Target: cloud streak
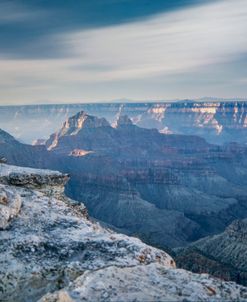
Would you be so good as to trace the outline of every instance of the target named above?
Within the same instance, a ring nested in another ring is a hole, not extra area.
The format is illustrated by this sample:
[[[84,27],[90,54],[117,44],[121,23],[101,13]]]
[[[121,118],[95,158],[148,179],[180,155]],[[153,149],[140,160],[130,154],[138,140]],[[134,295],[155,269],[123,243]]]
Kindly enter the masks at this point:
[[[102,81],[111,80],[131,79],[147,77],[163,74],[170,74],[188,71],[205,65],[231,61],[239,55],[247,52],[247,6],[245,0],[229,0],[213,4],[184,10],[160,16],[145,22],[137,23],[87,32],[78,33],[70,36],[71,44],[79,58],[82,53],[81,59],[89,64],[100,65],[108,65],[113,67],[109,71],[99,72],[95,71],[90,73],[91,77],[86,69],[84,80],[93,79]]]
[[[0,77],[3,89],[1,99],[12,99],[16,98],[14,91],[8,92],[11,86],[16,91],[16,95],[21,95],[29,99],[33,98],[37,100],[37,92],[43,92],[42,99],[48,99],[53,98],[57,90],[57,97],[63,99],[66,86],[68,94],[73,89],[72,98],[88,97],[84,89],[85,85],[105,85],[109,87],[113,84],[119,86],[119,93],[116,97],[122,96],[126,86],[121,87],[121,82],[135,81],[140,88],[142,81],[144,86],[148,81],[152,82],[154,78],[164,78],[164,82],[159,80],[160,86],[165,86],[167,77],[173,77],[174,81],[182,74],[196,74],[209,67],[212,74],[219,64],[233,62],[247,52],[247,7],[246,0],[223,0],[217,2],[183,9],[155,16],[147,20],[108,27],[84,30],[78,30],[65,33],[55,33],[49,37],[56,45],[66,53],[66,57],[62,56],[56,59],[5,59],[0,60]],[[100,91],[90,92],[90,98],[105,98]],[[197,88],[191,86],[194,96]],[[217,95],[222,95],[220,89]]]
[[[44,0],[40,1],[32,0],[4,0],[0,2],[0,53],[6,57],[19,58],[37,58],[35,59],[49,58],[64,55],[66,52],[61,52],[61,48],[57,47],[56,42],[49,38],[55,34],[68,33],[77,30],[86,30],[94,28],[99,28],[127,23],[148,18],[162,12],[167,12],[213,0],[134,0],[99,0],[81,1],[59,0]],[[32,44],[38,44],[38,47],[32,47]]]
[[[2,1],[0,4],[0,25],[5,24],[17,24],[17,25],[21,23],[35,21],[37,22],[37,18],[43,17],[47,15],[47,12],[43,10],[38,10],[34,12],[29,9],[29,8],[19,4],[12,1]]]

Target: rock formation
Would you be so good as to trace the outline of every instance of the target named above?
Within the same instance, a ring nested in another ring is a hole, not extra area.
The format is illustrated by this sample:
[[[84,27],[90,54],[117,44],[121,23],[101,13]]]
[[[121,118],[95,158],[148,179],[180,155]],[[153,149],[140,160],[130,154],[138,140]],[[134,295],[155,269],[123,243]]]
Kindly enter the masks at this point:
[[[89,220],[85,206],[68,198],[63,193],[64,186],[68,179],[68,175],[46,170],[37,170],[0,164],[0,204],[1,208],[0,221],[1,226],[0,235],[0,300],[4,302],[30,302],[39,300],[43,302],[100,301],[158,301],[163,300],[186,301],[247,300],[247,289],[232,282],[224,282],[205,275],[199,275],[175,268],[174,260],[164,252],[146,245],[138,239],[112,232]],[[3,206],[7,209],[4,213],[11,212],[10,216],[2,215]]]

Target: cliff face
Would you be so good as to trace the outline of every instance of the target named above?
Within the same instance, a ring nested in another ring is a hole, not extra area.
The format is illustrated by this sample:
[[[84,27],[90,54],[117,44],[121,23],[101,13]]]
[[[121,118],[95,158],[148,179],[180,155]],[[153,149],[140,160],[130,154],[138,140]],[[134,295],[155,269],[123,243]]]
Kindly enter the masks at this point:
[[[196,101],[189,101],[158,103],[129,103],[89,104],[51,105],[18,106],[6,107],[0,107],[0,128],[4,129],[19,139],[24,141],[30,143],[38,139],[47,139],[51,133],[59,129],[64,121],[78,112],[83,110],[87,112],[91,115],[95,115],[101,118],[105,118],[111,123],[115,123],[119,116],[124,115],[128,115],[134,123],[142,127],[151,128],[155,128],[164,133],[187,134],[202,136],[210,142],[220,144],[233,141],[242,143],[246,143],[247,139],[247,101],[228,101],[220,101],[212,99],[210,102],[206,100]]]
[[[164,252],[143,244],[140,240],[112,232],[89,220],[84,206],[66,197],[63,193],[64,185],[68,181],[68,176],[60,173],[47,170],[37,170],[0,164],[0,242],[0,300],[8,302],[15,301],[66,301],[134,301],[151,301],[169,300],[182,301],[186,299],[192,301],[204,300],[209,301],[216,300],[247,299],[247,289],[232,283],[223,282],[205,275],[198,275],[182,270],[176,269],[173,259]]]
[[[138,125],[149,128],[152,125],[162,131],[173,133],[189,134],[198,135],[205,138],[208,141],[212,143],[220,144],[231,141],[245,143],[246,141],[247,129],[246,131],[247,123],[247,102],[196,102],[190,101],[192,102],[186,102],[172,103],[164,105],[156,104],[145,113],[141,115],[137,121]]]

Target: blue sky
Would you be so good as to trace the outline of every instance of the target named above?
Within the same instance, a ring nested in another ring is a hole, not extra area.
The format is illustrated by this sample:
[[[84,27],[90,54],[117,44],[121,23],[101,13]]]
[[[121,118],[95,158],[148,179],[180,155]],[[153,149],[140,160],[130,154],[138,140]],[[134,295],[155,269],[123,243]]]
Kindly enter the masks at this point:
[[[213,1],[193,0],[68,0],[0,0],[0,104],[18,104],[105,101],[123,98],[135,100],[155,100],[193,98],[199,98],[203,96],[232,97],[247,97],[247,0],[217,0]]]

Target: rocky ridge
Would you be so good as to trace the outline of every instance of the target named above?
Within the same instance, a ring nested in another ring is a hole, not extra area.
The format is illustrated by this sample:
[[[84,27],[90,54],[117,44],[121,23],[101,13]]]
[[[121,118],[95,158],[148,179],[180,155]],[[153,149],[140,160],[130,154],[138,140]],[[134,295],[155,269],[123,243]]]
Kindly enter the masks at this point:
[[[112,232],[89,220],[85,206],[68,198],[63,194],[64,186],[68,179],[68,175],[46,170],[38,170],[27,168],[22,168],[0,164],[0,222],[1,226],[0,235],[0,300],[4,302],[47,301],[67,302],[76,301],[168,301],[182,301],[186,299],[192,301],[215,301],[219,299],[247,301],[247,289],[232,282],[224,282],[205,275],[199,275],[175,268],[175,263],[169,255],[162,251],[151,247],[134,238]],[[8,217],[2,214],[2,207],[11,212]]]

